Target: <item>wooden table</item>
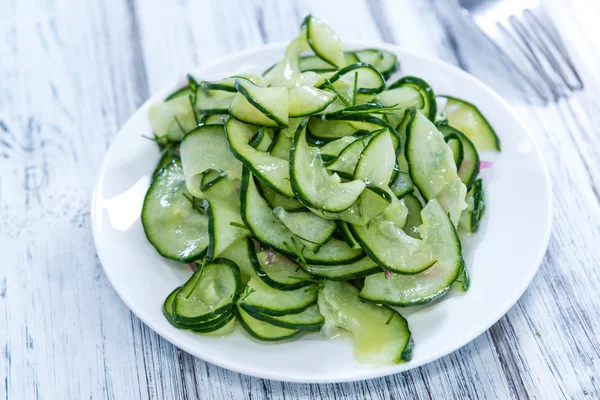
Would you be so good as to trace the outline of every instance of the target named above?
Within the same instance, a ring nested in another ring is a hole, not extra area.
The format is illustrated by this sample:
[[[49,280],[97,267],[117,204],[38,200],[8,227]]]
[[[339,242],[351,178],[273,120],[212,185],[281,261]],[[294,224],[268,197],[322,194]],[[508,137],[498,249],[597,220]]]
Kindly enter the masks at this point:
[[[538,104],[521,80],[463,18],[451,2],[419,0],[383,1],[310,1],[242,0],[200,1],[0,0],[0,353],[1,399],[170,399],[181,398],[224,399],[240,398],[255,399],[422,399],[479,398],[600,399],[600,67],[600,3],[596,0],[553,0],[548,6],[585,80],[586,90],[570,98],[545,107]],[[331,25],[343,39],[366,39],[390,42],[439,58],[469,71],[507,98],[530,127],[545,156],[553,180],[554,222],[549,248],[538,275],[522,298],[498,323],[467,346],[439,360],[403,374],[363,382],[326,385],[291,384],[257,379],[230,372],[188,355],[159,337],[132,314],[112,289],[97,258],[90,229],[90,200],[95,178],[104,153],[121,126],[142,102],[177,76],[210,60],[265,43],[292,39],[306,13],[313,13]]]

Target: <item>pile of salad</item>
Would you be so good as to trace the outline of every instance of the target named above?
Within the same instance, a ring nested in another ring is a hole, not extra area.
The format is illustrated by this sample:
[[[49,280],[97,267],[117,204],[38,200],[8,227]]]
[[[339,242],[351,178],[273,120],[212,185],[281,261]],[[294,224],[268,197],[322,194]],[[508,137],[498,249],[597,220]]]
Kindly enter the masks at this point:
[[[189,75],[189,84],[151,107],[149,116],[155,139],[163,153],[144,201],[142,223],[148,240],[162,257],[190,264],[195,271],[189,280],[173,290],[165,300],[163,313],[173,326],[202,334],[224,336],[235,330],[236,320],[251,337],[263,341],[289,340],[308,331],[319,331],[328,337],[343,329],[351,334],[357,360],[382,365],[410,360],[413,346],[409,324],[397,308],[433,302],[454,287],[467,291],[469,280],[457,231],[477,232],[485,207],[478,150],[500,150],[499,138],[475,106],[456,97],[436,96],[426,81],[410,75],[388,83],[399,67],[395,54],[376,49],[346,50],[337,35],[324,23],[309,15],[301,25],[300,34],[287,47],[282,60],[259,75],[244,74],[208,82]]]

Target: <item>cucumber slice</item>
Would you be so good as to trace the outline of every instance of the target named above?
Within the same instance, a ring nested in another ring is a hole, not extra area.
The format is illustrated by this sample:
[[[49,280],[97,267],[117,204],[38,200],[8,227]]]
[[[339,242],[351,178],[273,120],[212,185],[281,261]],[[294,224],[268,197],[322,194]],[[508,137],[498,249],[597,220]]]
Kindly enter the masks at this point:
[[[332,212],[338,212],[349,208],[365,188],[364,182],[357,180],[343,184],[337,175],[329,175],[324,166],[317,148],[310,148],[306,140],[306,123],[298,129],[290,151],[290,173],[291,185],[295,195],[304,204],[317,209]]]
[[[250,74],[246,75],[234,75],[226,78],[219,81],[203,81],[198,84],[198,86],[206,90],[215,90],[226,91],[236,93],[235,81],[238,79],[245,80],[257,85],[261,83],[262,77],[255,75]]]
[[[369,257],[364,257],[364,258],[349,264],[335,265],[322,265],[310,264],[302,265],[305,271],[314,276],[325,279],[336,281],[344,281],[363,277],[381,272],[381,267]]]
[[[238,304],[246,310],[275,316],[299,313],[316,303],[317,297],[317,291],[305,287],[294,290],[284,291],[273,288],[265,283],[259,278],[253,276],[248,283],[246,293]]]
[[[408,216],[406,224],[403,228],[406,234],[416,239],[422,239],[418,231],[418,227],[423,223],[421,216],[421,212],[423,208],[419,199],[412,195],[413,194],[409,194],[405,196],[404,195],[403,199],[408,210]]]
[[[289,137],[282,133],[282,131],[279,131],[274,138],[272,143],[268,151],[272,156],[288,161],[289,161],[289,154],[292,142],[292,138]]]
[[[462,142],[459,136],[454,133],[447,133],[442,130],[441,126],[438,126],[438,128],[444,135],[444,139],[445,141],[452,151],[455,163],[457,167],[457,170],[459,170],[463,160],[464,156],[464,151]]]
[[[413,275],[406,275],[392,274],[388,276],[382,273],[369,276],[365,279],[364,286],[360,294],[360,298],[377,303],[384,303],[399,306],[406,306],[427,303],[441,296],[447,292],[450,286],[460,274],[463,263],[461,252],[461,245],[454,226],[441,206],[436,200],[432,198],[421,212],[423,223],[418,230],[422,238],[431,248],[438,261],[429,270]]]
[[[442,135],[433,124],[419,112],[414,112],[407,129],[407,138],[406,155],[410,168],[410,173],[412,180],[426,200],[437,198],[445,211],[449,213],[452,221],[456,225],[460,217],[462,210],[466,208],[465,197],[467,190],[457,173],[456,167],[451,149],[446,144]]]
[[[345,136],[341,138],[330,142],[324,145],[320,148],[321,158],[327,163],[328,163],[335,158],[347,147],[352,143],[358,139],[354,136]]]
[[[189,96],[192,92],[189,86],[186,86],[176,90],[167,96],[164,100],[166,102],[173,99],[184,96],[189,98]]]
[[[209,221],[209,227],[210,243],[206,255],[206,260],[209,261],[218,256],[226,249],[234,243],[246,237],[251,233],[247,228],[240,228],[243,224],[238,208],[233,205],[217,199],[203,199],[202,204]]]
[[[367,187],[361,194],[355,203],[349,208],[341,212],[333,213],[315,209],[308,208],[314,213],[323,218],[333,220],[339,220],[356,225],[366,225],[374,218],[383,212],[392,199],[390,195],[387,191],[374,187]]]
[[[268,150],[271,146],[273,140],[274,132],[272,128],[260,127],[258,132],[250,142],[250,146],[254,147],[257,151],[268,152]]]
[[[227,114],[231,104],[236,94],[227,91],[217,90],[207,90],[199,87],[195,94],[194,108],[197,113],[210,115],[215,114]]]
[[[141,220],[147,239],[155,248],[160,255],[170,259],[187,263],[203,257],[209,245],[209,219],[199,211],[199,206],[192,205],[192,196],[187,190],[182,166],[180,161],[176,159],[170,164],[163,168],[154,179],[145,196],[141,216]]]
[[[342,79],[347,79],[346,85],[353,85],[355,73],[357,75],[357,93],[362,94],[375,95],[381,93],[385,88],[385,79],[377,69],[368,63],[359,62],[343,67],[326,80],[330,83],[334,83]],[[327,82],[320,85],[319,88],[326,88],[328,84]]]
[[[379,130],[365,136],[362,136],[354,141],[340,152],[338,156],[333,160],[326,163],[325,164],[328,170],[335,171],[342,177],[349,179],[353,179],[354,171],[361,155],[363,151],[367,146],[373,137],[381,133]]]
[[[363,180],[366,184],[382,188],[386,187],[391,178],[396,160],[393,143],[390,134],[387,129],[374,135],[362,152],[357,162],[353,177],[356,180]]]
[[[485,211],[485,201],[482,180],[478,178],[474,183],[471,189],[467,192],[466,201],[468,205],[461,215],[459,222],[459,226],[471,233],[475,233],[479,230],[479,225]]]
[[[444,95],[438,97],[446,99],[446,103],[443,110],[449,124],[465,134],[473,143],[478,151],[491,150],[500,151],[501,147],[500,140],[492,127],[476,106],[464,100],[449,96]]]
[[[230,148],[235,157],[251,170],[255,176],[278,193],[287,197],[295,197],[290,184],[289,162],[266,153],[258,151],[252,147],[249,143],[256,133],[253,128],[235,119],[231,118],[227,122],[225,126],[225,137]]]
[[[334,72],[338,69],[331,64],[325,61],[319,57],[315,55],[309,55],[307,56],[301,56],[299,59],[299,64],[301,72],[306,72],[308,71],[320,73],[327,72]],[[344,52],[344,66],[355,63],[362,60],[359,60],[355,53],[350,51],[351,52]]]
[[[324,142],[330,142],[354,134],[356,131],[361,130],[372,131],[381,129],[383,127],[375,122],[353,121],[331,120],[322,120],[319,118],[310,118],[308,125],[308,130],[311,136]]]
[[[195,333],[205,335],[209,335],[224,328],[228,324],[234,319],[234,314],[232,310],[230,310],[222,314],[218,317],[206,322],[200,323],[196,325],[189,327],[183,329],[189,329]]]
[[[288,89],[283,87],[263,87],[257,86],[248,81],[237,79],[235,85],[239,93],[235,97],[229,109],[229,113],[235,118],[244,122],[256,125],[274,127],[286,127],[288,124]]]
[[[410,177],[409,173],[401,171],[400,170],[392,182],[389,187],[397,198],[402,198],[406,195],[410,193],[414,190],[414,185]]]
[[[259,278],[268,285],[278,290],[288,291],[289,290],[296,290],[310,285],[313,283],[306,279],[310,278],[299,266],[291,261],[287,258],[276,253],[265,251],[257,253],[252,248],[251,256],[252,266]],[[292,277],[299,277],[300,279]]]
[[[353,261],[362,257],[363,251],[349,248],[344,242],[332,238],[316,253],[306,249],[299,254],[298,248],[293,251],[289,248],[294,245],[295,235],[275,216],[265,200],[261,196],[251,175],[246,168],[243,172],[241,195],[241,211],[244,222],[250,229],[255,238],[266,245],[275,249],[279,252],[288,256],[295,257],[301,256],[306,262],[321,264],[341,264]]]
[[[479,173],[479,169],[480,159],[476,148],[472,141],[465,135],[456,129],[446,124],[439,124],[438,129],[447,137],[456,138],[460,141],[462,150],[462,159],[460,163],[456,163],[458,170],[458,175],[463,183],[467,186],[467,189],[471,189]]]
[[[401,122],[405,115],[406,111],[413,107],[420,109],[423,109],[425,105],[421,92],[417,89],[411,86],[402,86],[397,88],[385,90],[374,98],[373,101],[388,106],[394,106],[400,109],[393,114],[387,114],[386,116],[388,120],[393,126],[397,126]]]
[[[309,14],[305,19],[302,25],[306,28],[306,38],[309,45],[316,55],[328,63],[338,68],[342,68],[345,64],[345,57],[343,51],[343,45],[340,39],[331,28],[318,19]]]
[[[433,90],[429,84],[422,79],[412,76],[405,76],[400,79],[391,85],[390,85],[388,89],[392,89],[404,87],[411,87],[417,89],[421,93],[423,101],[423,107],[419,109],[426,117],[432,121],[435,119],[437,111],[437,105],[435,96]]]
[[[162,151],[162,155],[152,175],[153,178],[157,176],[160,171],[167,165],[171,163],[175,160],[179,160],[180,162],[179,144],[175,142],[170,143],[172,144],[166,146]]]
[[[302,240],[311,251],[316,251],[330,240],[337,227],[335,222],[320,217],[309,211],[304,212],[298,211],[292,213],[288,212],[282,207],[277,207],[272,211],[286,227]]]
[[[259,190],[262,196],[267,202],[271,208],[282,207],[288,211],[292,211],[299,210],[305,208],[304,204],[301,203],[295,199],[285,197],[278,194],[272,189],[268,186],[258,182]]]
[[[234,331],[236,318],[235,319],[235,314],[232,312],[231,318],[221,327],[212,331],[204,332],[200,332],[196,331],[196,333],[199,333],[203,335],[210,336],[218,336],[220,337],[225,336],[230,334]]]
[[[301,117],[316,114],[322,111],[338,97],[336,95],[330,92],[307,86],[300,86],[289,89],[289,96],[288,113],[289,117]]]
[[[224,115],[214,114],[208,114],[203,117],[201,121],[200,125],[224,125],[225,121],[225,117]]]
[[[237,265],[227,259],[216,259],[211,263],[205,265],[193,274],[191,278],[185,283],[175,297],[173,305],[173,316],[178,323],[193,327],[195,325],[202,328],[202,324],[219,317],[230,311],[237,300],[241,290],[240,271]]]
[[[165,317],[171,324],[177,328],[184,328],[185,326],[178,324],[174,317],[173,312],[173,306],[174,300],[177,294],[181,290],[181,286],[174,289],[166,298],[163,304],[162,312]]]
[[[359,361],[372,364],[391,364],[410,360],[412,355],[412,344],[411,333],[406,319],[400,314],[391,308],[362,302],[358,296],[359,290],[350,283],[342,282],[324,281],[324,288],[320,290],[318,303],[320,311],[324,317],[327,324],[332,324],[350,332],[353,339],[355,355]]]
[[[247,237],[234,243],[222,252],[221,256],[234,262],[240,268],[242,286],[245,286],[251,277],[256,275],[252,262],[252,254],[254,254],[254,244],[251,238]]]
[[[366,62],[376,67],[386,80],[387,79],[398,70],[399,64],[396,55],[386,51],[375,49],[366,49],[355,51],[356,55],[360,61]]]
[[[323,324],[324,320],[323,316],[320,314],[318,306],[316,304],[299,313],[280,316],[272,316],[260,313],[248,312],[254,318],[276,326],[289,329],[309,331],[319,330]]]
[[[355,225],[350,225],[350,229],[356,239],[361,245],[364,251],[376,262],[384,269],[396,272],[400,274],[416,274],[427,269],[433,265],[437,260],[434,255],[430,244],[424,241],[415,239],[409,236],[402,230],[404,224],[398,225],[392,221],[380,217],[363,226]]]
[[[195,118],[194,111],[191,105],[189,96],[179,96],[164,102],[152,105],[148,111],[148,115],[152,130],[155,135],[160,138],[166,138],[172,141],[180,141],[184,136],[188,132],[198,125]]]
[[[185,174],[186,185],[189,191],[197,197],[202,197],[202,192],[206,189],[200,189],[203,185],[205,176],[211,170],[224,175],[237,179],[241,178],[242,163],[235,158],[231,153],[225,139],[223,125],[203,125],[195,129],[187,134],[182,141],[180,148],[183,169]]]
[[[256,339],[263,341],[280,341],[290,339],[296,336],[301,332],[300,330],[283,328],[271,324],[257,319],[252,316],[239,306],[236,309],[236,313],[238,320],[247,333]]]
[[[359,249],[360,245],[353,236],[349,229],[348,224],[346,221],[339,220],[335,222],[338,227],[338,230],[341,235],[341,236],[348,246],[354,249]]]

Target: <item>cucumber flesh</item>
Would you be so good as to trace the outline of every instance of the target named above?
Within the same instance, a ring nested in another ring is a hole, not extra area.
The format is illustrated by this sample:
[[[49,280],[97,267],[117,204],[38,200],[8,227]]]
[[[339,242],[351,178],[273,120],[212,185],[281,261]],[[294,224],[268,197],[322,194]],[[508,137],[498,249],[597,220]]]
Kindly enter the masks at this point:
[[[337,175],[329,175],[320,156],[318,149],[309,147],[306,138],[306,124],[298,129],[290,153],[290,176],[292,189],[297,198],[306,205],[314,208],[332,212],[343,211],[351,206],[365,188],[365,183],[359,180],[346,183],[342,183]]]
[[[487,150],[500,151],[501,147],[500,140],[494,130],[486,119],[476,106],[464,100],[449,96],[438,96],[445,99],[446,103],[443,110],[449,124],[465,134],[475,146],[478,151],[483,151]]]
[[[485,200],[482,181],[483,180],[479,179],[474,182],[472,187],[467,194],[466,201],[468,206],[461,215],[459,223],[460,227],[471,233],[476,233],[478,229],[485,210]]]
[[[256,253],[253,249],[253,254],[251,255],[252,265],[257,275],[263,282],[277,290],[296,290],[308,286],[312,283],[309,276],[296,264],[284,256],[277,253],[271,249],[267,251],[265,250]]]
[[[257,319],[252,316],[241,307],[238,306],[236,310],[236,315],[240,323],[249,335],[260,341],[271,341],[269,342],[280,341],[290,339],[296,336],[301,332],[300,330],[283,328],[268,323]]]
[[[419,234],[430,247],[438,261],[430,268],[418,274],[408,275],[392,274],[388,276],[382,273],[371,275],[366,278],[359,297],[372,302],[390,304],[398,306],[405,306],[428,303],[445,294],[460,274],[463,261],[461,254],[461,245],[453,225],[446,214],[437,201],[433,199],[428,202],[421,214],[424,223],[419,227]]]
[[[338,68],[345,66],[345,59],[343,51],[343,44],[337,35],[333,32],[331,28],[313,16],[308,15],[302,25],[305,26],[307,42],[314,51],[316,55],[328,63]]]
[[[153,133],[159,138],[164,137],[172,141],[179,141],[183,138],[185,134],[193,129],[197,126],[193,109],[190,102],[189,96],[179,96],[164,102],[152,105],[149,110],[148,115]]]
[[[335,281],[342,280],[349,280],[367,276],[376,273],[381,272],[381,267],[369,257],[367,257],[349,264],[333,265],[325,265],[307,264],[302,267],[310,274],[317,277]]]
[[[410,360],[412,355],[412,338],[406,319],[396,311],[386,306],[379,306],[363,302],[358,296],[359,290],[350,283],[342,282],[324,281],[324,287],[319,292],[319,308],[325,319],[325,323],[334,325],[350,332],[354,343],[354,353],[359,361],[371,364],[393,364]]]
[[[154,179],[144,199],[141,217],[142,224],[148,241],[152,244],[161,256],[181,262],[188,262],[196,260],[204,256],[209,245],[209,219],[200,212],[200,203],[192,204],[192,196],[187,190],[181,161],[177,159],[162,169]]]
[[[317,297],[317,290],[308,290],[305,287],[293,290],[284,291],[276,289],[266,284],[259,277],[252,277],[247,285],[247,295],[243,295],[240,304],[244,309],[270,315],[282,315],[300,313],[310,306],[316,303]]]
[[[262,87],[255,85],[248,81],[237,79],[235,85],[238,92],[230,107],[229,112],[233,117],[245,122],[256,125],[261,125],[275,127],[286,127],[288,124],[288,89],[283,87]],[[240,95],[246,100],[245,103]]]
[[[304,241],[306,246],[313,251],[317,250],[329,240],[332,236],[337,227],[334,221],[327,220],[320,217],[309,211],[301,212],[288,212],[282,207],[276,207],[273,211],[280,221],[297,236]]]
[[[279,327],[290,329],[296,329],[308,331],[319,330],[323,324],[324,320],[323,316],[320,314],[318,306],[316,304],[299,313],[280,316],[272,316],[265,314],[250,312],[250,315],[257,319]]]

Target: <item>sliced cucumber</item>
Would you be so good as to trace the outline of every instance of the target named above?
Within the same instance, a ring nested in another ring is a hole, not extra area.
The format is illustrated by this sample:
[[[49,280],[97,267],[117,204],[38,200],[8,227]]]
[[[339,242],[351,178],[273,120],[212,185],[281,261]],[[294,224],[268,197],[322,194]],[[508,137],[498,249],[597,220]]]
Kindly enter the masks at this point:
[[[271,146],[274,136],[274,132],[272,128],[260,127],[258,132],[250,142],[249,144],[253,147],[258,151],[264,152],[268,152],[268,150]]]
[[[350,229],[356,239],[361,245],[364,251],[376,262],[384,269],[396,272],[400,274],[415,274],[425,270],[432,266],[437,261],[429,243],[409,237],[403,230],[404,225],[400,226],[391,221],[382,218],[378,218],[363,226],[355,225],[350,225]]]
[[[388,90],[404,87],[411,87],[418,90],[421,93],[423,101],[423,107],[419,109],[426,117],[432,121],[435,119],[437,111],[436,99],[433,90],[429,84],[422,79],[412,76],[405,76],[389,86]]]
[[[204,332],[200,332],[196,331],[196,333],[199,333],[203,335],[212,336],[218,336],[220,337],[228,335],[234,331],[236,318],[235,319],[235,315],[232,311],[231,319],[228,321],[221,327],[212,331]]]
[[[174,300],[177,294],[181,290],[181,286],[173,290],[166,298],[163,304],[162,312],[165,317],[171,324],[177,328],[185,328],[185,326],[178,324],[174,317],[173,312],[173,306]]]
[[[320,314],[318,306],[316,304],[299,313],[280,316],[275,316],[259,313],[249,312],[250,315],[256,319],[260,320],[275,326],[290,329],[295,329],[309,331],[319,330],[323,324],[324,320],[323,316]]]
[[[358,139],[354,136],[344,136],[344,137],[330,142],[324,145],[320,148],[321,158],[327,163],[328,163],[335,158],[347,147],[352,143]]]
[[[227,91],[217,90],[207,90],[199,87],[195,94],[194,108],[197,113],[210,115],[215,114],[227,114],[230,106],[236,94]]]
[[[252,264],[257,276],[261,279],[268,285],[278,290],[288,291],[289,290],[296,290],[313,284],[307,279],[310,278],[299,266],[287,258],[271,250],[267,251],[262,251],[258,253],[252,251],[251,258]]]
[[[306,123],[297,132],[290,153],[290,173],[291,185],[295,195],[301,202],[308,206],[330,212],[338,212],[349,208],[356,200],[365,187],[365,183],[358,180],[346,183],[342,183],[337,175],[329,175],[324,165],[317,148],[310,148],[306,140]]]
[[[162,169],[153,180],[144,200],[141,216],[141,220],[147,239],[163,257],[187,263],[203,257],[209,245],[209,222],[207,217],[200,212],[199,203],[196,207],[191,201],[192,197],[186,188],[183,169],[180,161],[176,159]]]
[[[391,308],[362,302],[358,296],[359,290],[350,283],[342,282],[325,281],[324,286],[319,293],[319,309],[325,319],[325,323],[334,325],[350,332],[353,338],[355,355],[359,361],[372,364],[391,364],[410,360],[412,355],[412,338],[406,319],[400,314]]]
[[[445,136],[445,140],[447,137],[456,138],[461,142],[462,158],[460,163],[456,163],[458,170],[458,174],[462,181],[467,187],[467,189],[471,189],[479,173],[479,169],[480,159],[476,148],[472,141],[465,135],[456,129],[446,124],[441,124],[437,127]],[[456,160],[456,154],[455,156],[455,162]]]
[[[354,140],[352,143],[342,150],[336,158],[326,163],[327,169],[336,172],[341,176],[347,179],[352,179],[358,161],[363,151],[367,146],[372,138],[382,132],[378,130]],[[335,143],[339,141],[332,142],[330,143]]]
[[[180,96],[171,99],[164,102],[155,104],[150,107],[148,114],[153,133],[160,138],[164,137],[172,141],[178,141],[182,139],[184,135],[198,125],[196,121],[193,109],[190,102],[189,96]]]
[[[478,151],[491,150],[500,151],[501,147],[500,140],[492,127],[476,106],[464,100],[449,96],[438,96],[445,99],[444,113],[447,119],[449,125],[454,127],[466,135],[473,143]]]
[[[288,161],[289,161],[289,154],[292,142],[292,138],[288,137],[280,131],[279,131],[274,138],[272,143],[268,151],[272,156]]]
[[[427,303],[441,296],[447,292],[450,286],[460,274],[463,261],[461,254],[461,245],[453,225],[446,213],[435,199],[431,199],[421,213],[423,223],[418,230],[424,241],[428,243],[438,261],[432,267],[425,271],[414,275],[391,274],[389,277],[382,273],[369,276],[365,279],[364,286],[359,296],[363,299],[377,303],[384,303],[399,306],[404,306]]]
[[[279,87],[262,87],[255,85],[248,81],[237,79],[235,83],[236,88],[252,107],[248,107],[246,103],[240,100],[240,96],[236,96],[230,107],[229,112],[233,117],[245,122],[257,125],[261,125],[279,127],[286,127],[288,124],[288,100],[289,96],[287,88]]]
[[[349,229],[347,221],[339,220],[336,223],[338,227],[338,231],[341,235],[341,236],[348,246],[355,249],[359,249],[360,245],[353,236],[350,230]]]
[[[334,265],[322,265],[310,264],[302,265],[305,271],[314,276],[325,279],[336,281],[349,280],[363,277],[381,272],[381,267],[369,257],[364,258],[348,264]]]
[[[206,114],[202,119],[200,125],[224,125],[226,116],[217,114]]]
[[[205,265],[193,274],[191,278],[185,283],[175,297],[173,305],[173,314],[176,322],[187,326],[203,328],[202,324],[220,317],[226,320],[226,315],[232,308],[239,296],[241,289],[240,271],[237,265],[227,259],[217,259],[210,263]]]
[[[386,187],[390,180],[396,160],[395,152],[393,143],[391,139],[391,135],[387,129],[374,135],[362,152],[357,162],[353,177],[356,180],[363,180],[366,184],[382,188]]]
[[[308,43],[316,55],[328,63],[338,68],[342,68],[345,64],[345,59],[343,51],[343,45],[340,39],[332,30],[332,29],[321,21],[309,14],[304,21],[303,25],[306,29],[306,37]]]
[[[307,287],[294,290],[284,291],[273,288],[265,283],[257,277],[252,277],[248,283],[247,287],[247,291],[239,303],[245,310],[255,312],[276,316],[290,314],[299,313],[316,303],[317,297],[317,290],[311,290]]]
[[[398,70],[399,64],[396,55],[386,51],[375,49],[366,49],[355,51],[356,55],[360,61],[369,63],[378,69],[385,79],[388,79],[392,74]]]
[[[392,191],[397,198],[402,198],[406,195],[410,193],[414,190],[414,185],[410,177],[409,173],[400,171],[396,176],[389,186]]]
[[[295,236],[273,213],[267,203],[260,195],[253,178],[248,170],[244,170],[242,179],[241,200],[241,211],[244,222],[250,229],[255,238],[266,245],[288,256],[295,257],[301,256],[306,262],[318,264],[341,264],[351,262],[360,258],[363,254],[361,250],[352,249],[343,242],[332,238],[316,253],[306,249],[302,251],[294,247]]]
[[[330,240],[337,227],[335,222],[320,217],[309,211],[304,212],[300,211],[292,212],[288,212],[282,207],[277,207],[272,211],[286,227],[302,240],[309,249],[314,252],[316,251]]]
[[[238,320],[247,333],[256,339],[263,341],[271,341],[269,342],[280,341],[290,339],[298,335],[302,331],[295,329],[290,329],[279,327],[263,321],[256,319],[243,309],[239,305],[236,309],[236,313]]]
[[[229,203],[216,199],[202,199],[202,205],[209,220],[209,225],[210,243],[206,255],[207,260],[209,261],[218,256],[226,249],[234,243],[248,236],[250,232],[248,229],[240,227],[243,223],[238,208]]]
[[[320,73],[327,72],[333,72],[337,70],[337,68],[331,64],[326,61],[315,55],[308,55],[306,56],[301,56],[299,59],[299,64],[301,72],[306,72],[308,71]],[[362,60],[359,60],[355,53],[350,51],[351,52],[344,52],[344,66],[355,63]]]
[[[361,130],[372,131],[382,129],[381,125],[372,122],[354,121],[330,120],[322,120],[319,118],[310,118],[308,126],[308,130],[311,136],[324,142],[328,142],[354,134],[356,131]]]
[[[221,254],[222,258],[228,259],[234,262],[239,267],[241,275],[241,282],[244,287],[252,276],[256,276],[256,273],[252,264],[252,254],[254,254],[254,244],[251,238],[247,237],[234,243],[224,250]]]
[[[305,208],[304,204],[295,199],[285,197],[280,195],[268,186],[258,181],[259,190],[262,196],[267,202],[270,207],[274,209],[277,207],[282,207],[288,211],[293,211],[303,209]]]
[[[438,129],[444,134],[444,139],[452,151],[455,163],[457,167],[457,170],[459,170],[463,160],[464,156],[464,151],[462,142],[459,136],[454,133],[447,133],[443,131],[441,126],[438,125]]]
[[[225,136],[228,144],[235,157],[239,159],[244,165],[252,171],[255,176],[278,193],[287,197],[295,197],[290,184],[289,165],[288,161],[273,156],[267,153],[258,151],[252,147],[249,143],[256,133],[252,127],[232,118],[228,120],[225,126]]]
[[[237,92],[237,88],[235,86],[235,81],[238,79],[245,80],[257,85],[261,83],[262,78],[260,76],[248,74],[249,75],[234,75],[226,78],[219,81],[203,81],[198,84],[198,86],[206,90],[215,90],[226,91],[234,93]]]
[[[164,99],[165,102],[171,100],[175,98],[182,97],[184,96],[189,98],[190,93],[191,95],[191,90],[189,86],[186,86],[181,88],[174,91],[170,94]]]
[[[459,226],[469,232],[474,233],[478,231],[481,220],[485,211],[485,200],[482,180],[478,179],[474,183],[471,189],[467,192],[466,201],[468,205],[461,215],[459,223]]]
[[[223,125],[203,125],[195,129],[185,136],[181,144],[180,149],[182,164],[186,179],[186,184],[189,191],[197,197],[202,197],[202,191],[207,190],[202,188],[205,176],[210,171],[215,171],[220,174],[236,179],[241,179],[242,163],[235,158],[231,153],[225,139]]]
[[[399,109],[398,111],[392,114],[388,114],[387,117],[389,121],[393,126],[397,126],[402,120],[406,111],[412,107],[416,107],[418,109],[423,109],[425,105],[425,102],[421,93],[419,90],[411,86],[402,86],[397,88],[385,90],[374,98],[373,101],[390,107],[393,106]]]
[[[357,93],[362,94],[375,95],[381,93],[385,88],[385,79],[377,69],[368,63],[358,62],[342,68],[326,80],[326,83],[320,85],[320,88],[326,88],[328,84],[332,84],[344,78],[347,79],[346,86],[349,86],[351,81],[353,84],[355,74],[357,74]]]
[[[420,200],[411,194],[408,194],[403,197],[403,199],[408,210],[408,216],[406,224],[403,229],[405,233],[412,237],[416,239],[421,239],[420,235],[417,228],[423,223],[421,216],[421,212],[423,208],[421,204]]]
[[[162,155],[152,175],[153,178],[157,176],[160,171],[167,165],[171,163],[175,160],[179,160],[180,162],[180,157],[179,144],[175,142],[170,143],[172,144],[166,146],[162,151]]]
[[[466,208],[465,197],[467,189],[458,175],[452,152],[446,144],[442,135],[431,121],[426,118],[419,112],[414,112],[407,129],[407,138],[406,155],[410,169],[411,178],[425,199],[437,198],[445,211],[449,213],[452,221],[456,225],[460,217],[462,210]]]
[[[288,113],[289,117],[301,117],[316,114],[322,111],[336,99],[337,95],[327,91],[307,86],[300,86],[289,89],[289,96]]]

